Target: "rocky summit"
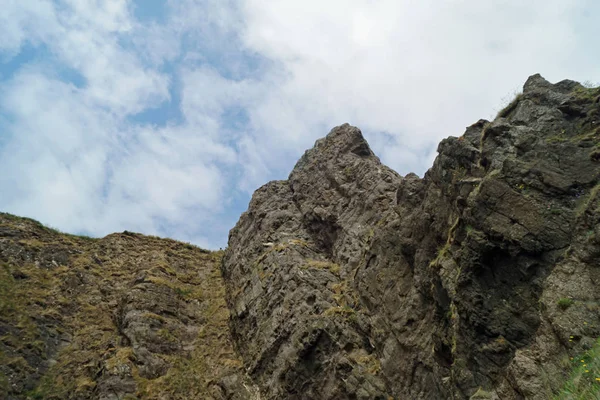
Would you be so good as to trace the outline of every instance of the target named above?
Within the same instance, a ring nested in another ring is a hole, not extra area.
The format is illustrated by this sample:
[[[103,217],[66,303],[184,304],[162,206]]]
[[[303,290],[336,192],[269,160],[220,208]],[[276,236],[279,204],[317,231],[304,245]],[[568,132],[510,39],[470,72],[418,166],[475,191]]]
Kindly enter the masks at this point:
[[[463,135],[442,140],[433,166],[422,178],[412,174],[403,177],[381,163],[357,128],[346,124],[335,128],[302,156],[287,180],[270,182],[256,191],[247,210],[230,233],[228,249],[212,253],[184,243],[126,232],[97,240],[61,234],[31,220],[0,214],[0,397],[10,399],[447,399],[600,399],[600,136],[600,90],[567,80],[552,84],[535,74],[525,84],[522,92],[491,121],[480,120],[466,129]]]

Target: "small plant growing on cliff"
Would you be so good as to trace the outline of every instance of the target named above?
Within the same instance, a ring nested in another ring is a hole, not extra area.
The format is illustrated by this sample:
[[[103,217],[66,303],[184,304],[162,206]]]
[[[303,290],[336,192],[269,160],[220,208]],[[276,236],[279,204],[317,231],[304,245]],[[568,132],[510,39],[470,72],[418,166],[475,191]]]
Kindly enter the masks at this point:
[[[347,305],[342,306],[333,306],[324,311],[323,316],[332,316],[339,315],[344,317],[351,322],[356,322],[356,311],[351,307]]]
[[[574,300],[573,300],[569,298],[562,298],[557,301],[557,306],[563,310],[564,310],[568,309],[573,303],[574,305]]]
[[[332,273],[336,275],[338,275],[340,271],[340,267],[338,264],[327,261],[324,261],[309,259],[306,264],[300,268],[306,269],[311,268],[315,269],[328,270]]]
[[[554,215],[559,215],[561,214],[561,210],[557,208],[551,208],[550,211],[551,214]]]
[[[497,115],[497,118],[505,118],[509,116],[516,108],[523,95],[522,93],[516,92],[512,101],[511,101],[505,106],[501,109]]]
[[[450,247],[450,243],[447,242],[445,245],[438,249],[438,252],[435,258],[430,262],[429,266],[432,267],[437,267],[439,263],[440,260],[445,257],[449,254]]]
[[[355,363],[365,370],[370,374],[374,375],[378,374],[381,370],[381,363],[375,354],[352,354],[350,357]]]

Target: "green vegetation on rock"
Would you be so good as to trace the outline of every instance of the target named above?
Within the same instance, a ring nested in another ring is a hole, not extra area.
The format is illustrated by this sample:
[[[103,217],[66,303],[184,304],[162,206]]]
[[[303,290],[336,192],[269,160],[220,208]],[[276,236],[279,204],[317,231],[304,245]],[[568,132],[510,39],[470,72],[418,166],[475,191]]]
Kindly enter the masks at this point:
[[[570,369],[568,372],[568,379],[559,393],[554,399],[557,400],[600,400],[600,338],[590,350],[576,357],[571,357],[570,362]]]
[[[227,322],[229,317],[220,270],[222,252],[209,252],[189,244],[127,232],[94,239],[64,234],[29,219],[0,213],[0,241],[0,343],[0,398],[30,399],[93,399],[109,395],[121,398],[168,399],[212,398],[224,395],[220,380],[236,375],[243,382],[242,363],[234,351],[229,338]]]

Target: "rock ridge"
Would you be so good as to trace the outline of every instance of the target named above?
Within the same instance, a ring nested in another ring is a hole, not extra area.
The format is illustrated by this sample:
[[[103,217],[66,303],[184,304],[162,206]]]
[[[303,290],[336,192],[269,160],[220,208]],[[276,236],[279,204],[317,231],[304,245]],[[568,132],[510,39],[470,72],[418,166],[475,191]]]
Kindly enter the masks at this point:
[[[43,399],[47,400],[84,399],[116,400],[121,399],[259,399],[258,395],[243,372],[240,358],[234,351],[227,327],[229,314],[224,297],[224,287],[219,270],[222,252],[210,252],[185,243],[125,231],[99,239],[63,234],[32,220],[0,212],[0,399]]]
[[[381,164],[358,129],[346,124],[337,127],[301,157],[286,181],[270,182],[256,191],[247,210],[231,231],[222,266],[231,316],[230,327],[235,345],[251,378],[257,383],[266,399],[429,399],[452,398],[545,399],[557,393],[565,381],[564,360],[591,347],[599,335],[598,246],[600,91],[568,80],[552,84],[536,73],[526,81],[523,92],[491,121],[481,120],[467,128],[463,135],[442,140],[433,167],[421,178],[412,174],[403,177]],[[570,299],[573,304],[563,310],[560,299]]]
[[[0,399],[215,399],[219,400],[332,399],[585,399],[598,397],[600,373],[600,157],[600,90],[567,80],[552,84],[537,73],[527,79],[522,92],[491,121],[479,120],[458,136],[440,141],[436,160],[422,178],[412,173],[403,177],[381,163],[358,128],[345,124],[336,127],[303,154],[286,180],[270,182],[258,189],[229,236],[229,247],[215,253],[184,243],[125,231],[95,239],[61,233],[30,219],[0,213]]]

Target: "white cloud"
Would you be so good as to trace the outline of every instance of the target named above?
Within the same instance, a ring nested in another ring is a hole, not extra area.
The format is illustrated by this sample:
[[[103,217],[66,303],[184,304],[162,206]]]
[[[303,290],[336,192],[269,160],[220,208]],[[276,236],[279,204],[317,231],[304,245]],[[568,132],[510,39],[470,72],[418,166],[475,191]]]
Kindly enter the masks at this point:
[[[528,75],[538,72],[553,80],[567,78],[584,79],[598,72],[594,63],[581,63],[582,56],[590,51],[591,39],[578,37],[581,21],[576,17],[588,4],[581,2],[546,1],[489,3],[477,1],[424,1],[416,2],[391,0],[307,1],[277,1],[245,0],[243,4],[246,26],[243,37],[248,47],[276,61],[287,73],[284,79],[272,86],[266,97],[252,112],[261,135],[256,138],[258,146],[275,140],[296,142],[299,135],[308,135],[311,141],[324,133],[314,128],[321,125],[333,126],[346,121],[360,126],[368,134],[385,131],[396,137],[396,146],[421,158],[444,136],[462,134],[463,128],[481,117],[490,117],[503,96],[522,85]],[[400,156],[380,147],[384,161],[399,168],[403,174],[415,169],[421,174],[429,162],[396,160]]]
[[[43,0],[35,1],[7,0],[3,3],[0,15],[1,36],[0,34],[0,50],[4,50],[9,55],[14,55],[26,41],[36,44],[42,42],[46,33],[57,29],[54,5],[51,1],[45,1]]]
[[[155,234],[165,234],[161,221],[179,225],[180,233],[188,231],[183,235],[213,246],[222,242],[215,238],[200,236],[198,225],[211,220],[214,213],[222,211],[226,185],[221,168],[235,161],[236,157],[232,150],[186,127],[168,127],[163,129],[148,127],[128,127],[111,113],[95,106],[95,99],[84,90],[45,76],[40,71],[30,70],[20,74],[2,88],[4,95],[0,106],[0,110],[15,121],[8,129],[12,136],[0,153],[0,183],[9,195],[2,198],[2,207],[18,214],[35,216],[49,224],[70,231],[84,231],[97,235],[103,235],[115,230],[135,230]]]
[[[99,198],[95,196],[99,189],[104,172],[105,150],[108,139],[104,133],[117,128],[106,113],[95,109],[81,91],[73,86],[44,76],[41,72],[32,69],[24,71],[2,87],[3,95],[1,105],[2,112],[13,120],[3,134],[10,135],[10,140],[1,150],[0,165],[3,172],[0,177],[7,196],[2,199],[3,207],[25,215],[43,215],[48,222],[63,226],[77,220],[79,208],[87,203],[93,209]]]
[[[131,0],[61,0],[63,11],[59,17],[65,25],[78,29],[93,30],[103,32],[126,32],[131,30],[133,23],[130,16],[131,8]]]
[[[200,126],[207,122],[198,121],[199,117],[209,116],[213,118],[212,125],[218,125],[222,115],[228,107],[234,106],[247,107],[256,96],[255,92],[257,89],[254,83],[250,81],[237,81],[226,79],[220,75],[217,71],[211,68],[201,67],[192,70],[184,69],[181,73],[183,83],[182,100],[181,109],[187,120]],[[219,131],[213,127],[213,133],[218,135]]]
[[[495,4],[473,0],[420,1],[368,0],[293,1],[237,0],[168,0],[165,14],[153,21],[136,21],[133,11],[146,3],[123,0],[5,0],[0,18],[0,59],[10,59],[27,43],[45,49],[51,56],[22,67],[7,81],[1,82],[0,115],[0,184],[3,188],[0,209],[31,216],[68,231],[85,231],[98,235],[125,229],[171,236],[218,248],[238,216],[229,208],[245,202],[243,197],[270,178],[284,178],[302,152],[334,126],[347,121],[361,128],[382,160],[402,173],[423,172],[431,163],[439,139],[463,133],[464,127],[482,117],[491,117],[503,97],[521,86],[529,74],[539,72],[552,81],[566,78],[600,81],[597,68],[600,57],[592,50],[599,32],[600,7],[591,1],[563,2],[505,0]],[[177,108],[178,115],[155,126],[134,115],[142,112],[166,116],[159,106]],[[65,70],[80,75],[84,84],[74,85],[62,77]]]
[[[220,82],[231,89],[218,97],[220,85],[211,89],[197,83],[213,83],[214,73],[186,70],[181,74],[187,89],[182,104],[206,104],[209,108],[193,110],[182,124],[168,123],[162,128],[130,122],[129,116],[157,105],[170,98],[168,76],[146,65],[135,48],[123,46],[123,36],[145,28],[132,19],[127,1],[70,1],[60,4],[60,12],[49,6],[44,18],[22,8],[36,3],[13,4],[9,14],[14,16],[16,39],[4,46],[5,54],[36,38],[54,54],[58,65],[49,60],[23,67],[11,80],[3,82],[0,112],[8,123],[4,128],[3,145],[0,149],[0,180],[7,193],[0,201],[4,210],[37,218],[60,229],[102,235],[118,230],[130,229],[152,234],[171,235],[213,247],[223,243],[226,230],[212,236],[207,227],[224,207],[227,187],[224,175],[238,157],[233,150],[220,142],[218,115],[212,115],[213,107],[220,109],[237,101],[228,97],[237,89],[226,80]],[[81,74],[85,82],[81,87],[60,80],[60,70],[65,67]],[[161,52],[160,47],[146,42],[144,50]]]

